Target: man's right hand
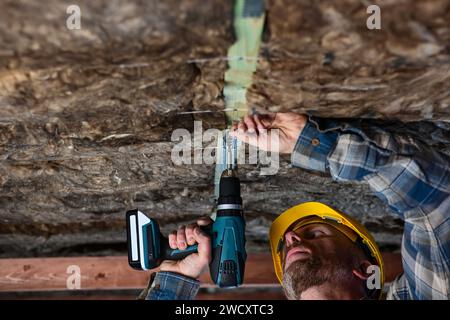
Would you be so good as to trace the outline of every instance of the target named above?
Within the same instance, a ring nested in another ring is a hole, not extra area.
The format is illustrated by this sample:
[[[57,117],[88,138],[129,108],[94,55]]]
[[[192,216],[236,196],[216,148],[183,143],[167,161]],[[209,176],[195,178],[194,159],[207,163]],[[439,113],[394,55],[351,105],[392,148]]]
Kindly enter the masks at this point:
[[[200,228],[200,226],[207,226],[213,223],[212,219],[208,217],[198,219],[196,224],[190,224],[186,226],[180,226],[177,231],[170,232],[168,239],[170,248],[175,249],[184,250],[191,245],[198,244],[198,253],[193,253],[181,260],[176,261],[166,260],[161,263],[160,267],[160,271],[165,271],[172,272],[196,279],[204,272],[208,269],[208,266],[211,261],[211,240],[208,235],[203,232]]]
[[[244,142],[257,147],[265,151],[271,151],[288,154],[292,153],[298,138],[300,135],[307,121],[307,116],[290,112],[288,113],[272,113],[263,115],[259,114],[251,116],[247,115],[238,123],[234,123],[231,129],[230,135]],[[274,129],[278,129],[279,137],[277,145],[272,145],[271,141],[277,141],[271,139],[271,134],[274,134]]]

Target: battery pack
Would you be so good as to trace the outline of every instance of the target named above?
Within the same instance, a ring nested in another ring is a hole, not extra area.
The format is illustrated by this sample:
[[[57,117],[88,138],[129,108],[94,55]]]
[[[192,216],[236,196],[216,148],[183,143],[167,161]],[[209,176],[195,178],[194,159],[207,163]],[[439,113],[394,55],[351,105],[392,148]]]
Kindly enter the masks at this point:
[[[127,236],[128,252],[128,262],[131,267],[137,270],[147,270],[152,268],[149,261],[152,257],[154,253],[154,241],[155,243],[152,220],[139,210],[131,210],[126,213]]]

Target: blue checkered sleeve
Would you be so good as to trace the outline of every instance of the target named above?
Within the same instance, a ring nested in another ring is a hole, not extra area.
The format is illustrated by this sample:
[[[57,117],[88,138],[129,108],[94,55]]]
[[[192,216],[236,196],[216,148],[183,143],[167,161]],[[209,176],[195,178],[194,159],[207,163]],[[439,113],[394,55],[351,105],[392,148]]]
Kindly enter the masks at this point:
[[[406,135],[391,134],[376,126],[360,126],[327,119],[310,117],[297,142],[291,158],[293,166],[330,173],[336,181],[363,181],[368,183],[374,194],[388,204],[393,211],[403,219],[405,223],[402,245],[402,256],[404,272],[389,288],[388,299],[450,299],[450,157],[429,147],[425,144]]]
[[[200,281],[196,280],[174,273],[170,272],[158,272],[155,277],[151,286],[148,294],[145,300],[190,300],[194,299],[198,291],[200,286]]]

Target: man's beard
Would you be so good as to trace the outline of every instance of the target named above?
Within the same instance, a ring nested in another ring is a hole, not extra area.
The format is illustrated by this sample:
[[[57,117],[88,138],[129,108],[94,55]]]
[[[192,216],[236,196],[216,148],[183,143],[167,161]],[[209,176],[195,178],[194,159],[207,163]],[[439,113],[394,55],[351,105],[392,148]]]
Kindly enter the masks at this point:
[[[306,260],[299,260],[292,262],[284,272],[282,281],[285,293],[288,299],[293,300],[299,300],[301,296],[302,292],[312,287],[321,285],[328,282],[335,283],[340,283],[351,280],[351,265],[338,259],[332,262],[323,262],[319,257],[311,256]]]

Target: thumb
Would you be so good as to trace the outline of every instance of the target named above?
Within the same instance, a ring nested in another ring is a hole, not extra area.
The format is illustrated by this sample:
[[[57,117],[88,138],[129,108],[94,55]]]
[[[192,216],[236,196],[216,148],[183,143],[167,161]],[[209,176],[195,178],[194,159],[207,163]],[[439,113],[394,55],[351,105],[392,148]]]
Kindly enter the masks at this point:
[[[256,117],[258,122],[258,120],[264,127],[264,128],[268,129],[272,128],[275,124],[276,116],[277,118],[277,113],[269,113],[267,114],[258,114]]]
[[[198,244],[197,250],[198,252],[199,257],[203,262],[208,263],[211,261],[211,241],[209,237],[202,231],[201,231],[199,227],[194,228],[194,238]]]
[[[214,221],[209,217],[202,217],[197,220],[197,224],[200,226],[206,226],[213,223]]]

